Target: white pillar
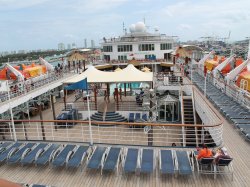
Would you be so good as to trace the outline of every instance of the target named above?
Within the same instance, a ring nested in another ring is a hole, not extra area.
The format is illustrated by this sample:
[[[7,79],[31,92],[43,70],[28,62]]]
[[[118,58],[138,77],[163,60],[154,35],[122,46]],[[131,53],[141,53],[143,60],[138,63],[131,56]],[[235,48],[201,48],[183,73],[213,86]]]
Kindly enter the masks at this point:
[[[90,111],[89,98],[89,94],[87,94],[87,99],[88,113],[89,125],[89,129],[90,141],[90,145],[93,145],[92,128],[91,123],[91,117],[90,119],[91,115],[90,117]]]

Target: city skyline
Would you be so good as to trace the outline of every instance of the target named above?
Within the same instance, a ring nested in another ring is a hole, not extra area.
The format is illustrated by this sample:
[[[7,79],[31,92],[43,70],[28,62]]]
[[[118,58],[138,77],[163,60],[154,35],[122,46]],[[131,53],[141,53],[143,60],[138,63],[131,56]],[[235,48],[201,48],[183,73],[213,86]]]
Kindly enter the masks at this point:
[[[147,27],[150,32],[154,32],[154,28],[158,27],[160,32],[169,36],[178,36],[180,41],[195,40],[201,40],[201,37],[217,37],[224,38],[228,36],[229,31],[231,31],[230,41],[242,40],[249,35],[250,25],[250,14],[248,10],[250,2],[245,0],[234,1],[232,0],[223,0],[219,1],[213,0],[206,0],[202,1],[192,0],[170,0],[166,1],[162,0],[139,0],[135,2],[131,0],[94,0],[90,1],[80,0],[74,0],[70,1],[62,0],[25,0],[21,1],[15,0],[0,0],[0,23],[1,39],[0,51],[43,49],[57,48],[58,43],[64,43],[65,47],[69,43],[76,43],[77,46],[85,46],[85,37],[88,41],[88,46],[91,46],[91,39],[97,46],[103,37],[117,37],[123,35],[123,22],[127,31],[131,24],[145,20]]]

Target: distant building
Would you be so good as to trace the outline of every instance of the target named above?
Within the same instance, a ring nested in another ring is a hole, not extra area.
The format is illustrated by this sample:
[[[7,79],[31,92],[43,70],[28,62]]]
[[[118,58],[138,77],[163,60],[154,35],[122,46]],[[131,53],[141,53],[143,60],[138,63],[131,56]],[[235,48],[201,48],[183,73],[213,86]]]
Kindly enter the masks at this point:
[[[84,39],[84,48],[87,48],[87,39]]]
[[[94,48],[95,46],[94,40],[91,40],[91,48]]]
[[[10,54],[16,54],[16,51],[11,51]]]
[[[58,51],[66,50],[65,49],[65,45],[63,43],[59,43],[58,46]]]
[[[25,54],[27,52],[24,50],[18,50],[18,54]]]
[[[72,49],[76,49],[77,48],[75,43],[72,43]]]
[[[68,44],[67,47],[68,50],[71,50],[71,44]]]

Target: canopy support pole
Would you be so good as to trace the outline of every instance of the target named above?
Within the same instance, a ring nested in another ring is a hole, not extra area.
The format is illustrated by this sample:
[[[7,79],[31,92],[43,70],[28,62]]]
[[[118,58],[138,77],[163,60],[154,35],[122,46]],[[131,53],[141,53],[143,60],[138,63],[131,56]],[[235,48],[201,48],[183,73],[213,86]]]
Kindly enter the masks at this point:
[[[126,98],[126,83],[124,83],[124,95]]]
[[[95,106],[95,110],[97,110],[97,89],[95,85],[94,90],[94,96]]]

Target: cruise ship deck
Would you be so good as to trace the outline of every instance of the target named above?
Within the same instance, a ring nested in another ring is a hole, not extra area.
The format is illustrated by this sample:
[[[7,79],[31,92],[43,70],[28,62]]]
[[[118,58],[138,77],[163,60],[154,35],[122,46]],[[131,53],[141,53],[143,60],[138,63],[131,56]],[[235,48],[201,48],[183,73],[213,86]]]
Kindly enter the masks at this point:
[[[177,170],[173,175],[161,175],[159,168],[159,150],[172,150],[174,151],[183,150],[191,152],[195,150],[195,146],[182,146],[185,140],[183,130],[184,128],[192,126],[196,128],[198,132],[194,132],[200,139],[196,141],[196,145],[201,145],[202,141],[202,131],[199,125],[189,124],[154,124],[153,131],[153,139],[150,139],[150,133],[143,131],[144,129],[140,127],[139,129],[134,128],[132,123],[114,122],[106,122],[107,127],[104,127],[105,123],[92,121],[92,133],[89,131],[88,121],[77,121],[78,124],[70,128],[55,128],[56,121],[51,120],[53,116],[50,108],[42,112],[43,118],[43,127],[39,120],[39,116],[32,117],[30,123],[26,120],[23,124],[15,121],[16,139],[21,142],[51,142],[62,145],[70,144],[79,145],[88,145],[91,141],[90,134],[93,135],[94,145],[104,147],[110,146],[117,147],[131,147],[139,149],[147,148],[152,149],[156,153],[154,157],[155,165],[155,170],[150,174],[145,174],[138,172],[128,174],[123,171],[122,161],[118,161],[118,172],[105,172],[101,175],[100,169],[96,170],[91,170],[86,167],[86,159],[81,166],[76,169],[64,167],[54,167],[51,162],[44,166],[37,166],[33,164],[23,166],[19,163],[15,164],[2,163],[0,169],[0,177],[21,184],[39,184],[58,187],[69,186],[163,186],[169,185],[174,186],[249,186],[250,180],[250,158],[248,155],[250,152],[249,144],[231,122],[227,121],[208,99],[204,95],[197,87],[191,84],[189,79],[183,76],[183,82],[180,89],[188,91],[191,88],[196,111],[199,112],[201,120],[207,122],[202,125],[211,133],[212,144],[205,142],[215,148],[218,146],[225,146],[228,150],[229,155],[233,158],[232,164],[233,170],[233,178],[229,175],[221,175],[215,174],[205,175],[198,173],[196,163],[192,164],[194,170],[191,175],[180,175]],[[133,101],[136,104],[135,98],[129,96],[124,98],[119,107],[128,107],[127,110],[131,113],[131,106],[124,105]],[[56,115],[60,114],[64,106],[63,99],[59,99],[55,105]],[[12,130],[4,134],[4,139],[11,140],[15,139]],[[103,96],[98,98],[98,110],[104,106]],[[69,103],[74,102],[74,94],[68,96],[67,101]],[[112,95],[110,106],[116,107],[115,100]],[[171,147],[171,142],[177,142],[177,147]],[[97,111],[94,105],[91,105],[91,109]],[[86,104],[81,110],[87,111]],[[157,86],[167,86],[161,85],[159,80]],[[178,86],[174,85],[173,89],[177,89]],[[83,120],[88,116],[82,116]],[[150,123],[143,122],[148,126]],[[185,98],[191,96],[181,96]],[[177,134],[177,138],[173,135]],[[190,156],[190,160],[194,160]],[[133,108],[134,111],[138,108]],[[189,139],[186,133],[186,138]],[[170,87],[165,88],[170,89]]]

